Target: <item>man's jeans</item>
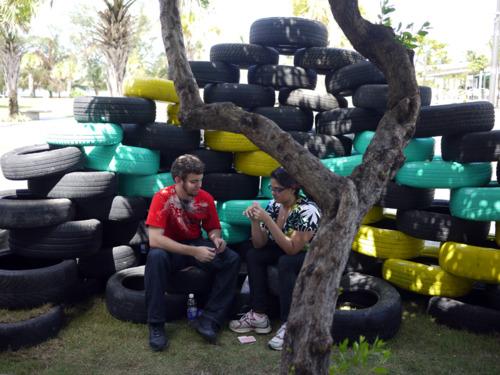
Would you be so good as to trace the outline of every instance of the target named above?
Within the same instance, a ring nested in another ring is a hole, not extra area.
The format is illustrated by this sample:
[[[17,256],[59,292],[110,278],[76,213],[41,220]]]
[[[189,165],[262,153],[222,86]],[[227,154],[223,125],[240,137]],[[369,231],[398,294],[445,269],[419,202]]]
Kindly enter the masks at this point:
[[[240,266],[240,259],[237,253],[227,247],[225,251],[219,254],[210,262],[204,263],[200,262],[193,257],[174,253],[158,248],[149,249],[145,270],[145,286],[148,323],[164,323],[168,306],[165,306],[164,297],[168,281],[174,273],[190,266],[195,266],[215,275],[214,282],[207,302],[203,310],[203,316],[215,321],[219,326],[223,325],[225,318],[236,292],[237,279]],[[183,243],[190,245],[214,247],[213,242],[201,238]]]

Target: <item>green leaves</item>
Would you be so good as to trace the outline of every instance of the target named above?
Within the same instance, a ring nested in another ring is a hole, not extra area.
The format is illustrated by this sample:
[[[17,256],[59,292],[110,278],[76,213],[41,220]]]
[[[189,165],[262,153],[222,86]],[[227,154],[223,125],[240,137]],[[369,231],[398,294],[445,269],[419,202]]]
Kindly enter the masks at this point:
[[[332,363],[329,371],[331,375],[353,373],[355,369],[362,370],[362,373],[371,374],[387,374],[388,370],[382,366],[389,360],[391,354],[389,350],[385,348],[385,341],[376,338],[373,344],[368,343],[364,336],[360,336],[359,341],[354,342],[350,349],[348,339],[343,340],[337,347],[337,353],[333,354]]]
[[[420,28],[415,32],[413,31],[414,23],[410,23],[405,26],[400,22],[399,22],[397,27],[393,27],[390,14],[396,10],[393,5],[389,4],[389,0],[382,0],[380,4],[381,8],[378,16],[379,24],[393,28],[395,35],[395,39],[404,46],[409,49],[416,49],[422,43],[423,39],[428,33],[428,31],[431,27],[428,21],[424,22]]]

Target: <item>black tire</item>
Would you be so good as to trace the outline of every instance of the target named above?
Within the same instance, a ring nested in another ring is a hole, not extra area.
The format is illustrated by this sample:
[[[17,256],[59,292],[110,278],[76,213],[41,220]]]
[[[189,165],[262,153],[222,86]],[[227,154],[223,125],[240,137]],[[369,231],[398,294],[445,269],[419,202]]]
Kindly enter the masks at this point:
[[[475,132],[485,132],[493,129],[495,121],[494,106],[489,102],[483,101],[430,106],[421,108],[420,114],[416,125],[416,129],[414,137],[428,137]]]
[[[279,52],[273,48],[261,46],[256,44],[225,43],[223,44],[217,44],[212,46],[210,50],[210,61],[223,61],[227,63],[234,64],[242,68],[247,68],[252,65],[269,64],[278,64],[279,58]]]
[[[238,83],[240,76],[239,66],[220,61],[188,61],[198,86],[201,88],[210,83]]]
[[[382,272],[383,260],[370,256],[365,255],[351,250],[349,253],[349,257],[344,270],[344,273],[357,272],[377,277],[382,279]]]
[[[145,125],[133,124],[121,124],[124,131],[124,138],[121,144],[146,148],[156,150],[173,150],[188,151],[198,148],[200,143],[200,130],[186,130],[185,128],[165,123],[153,123]]]
[[[313,69],[320,74],[326,74],[331,71],[335,71],[346,66],[362,61],[366,61],[364,57],[356,51],[337,48],[315,47],[310,48],[300,49],[295,52],[294,57],[294,65],[300,67]]]
[[[128,244],[129,246],[140,247],[141,245],[145,245],[149,246],[149,242],[148,229],[145,223],[145,220],[141,220],[138,225],[135,233],[131,240],[130,240]]]
[[[500,311],[500,284],[496,285],[488,285],[486,289],[486,297],[489,308],[490,307],[496,310]]]
[[[456,161],[461,163],[480,162],[485,162],[496,161],[500,159],[500,130],[493,130],[491,131],[451,135],[442,137],[441,143],[442,159],[448,161]]]
[[[0,229],[0,253],[5,250],[8,249],[8,243],[9,231],[4,229]]]
[[[295,88],[313,89],[316,87],[317,79],[317,73],[313,70],[293,66],[279,65],[255,65],[248,68],[248,84],[254,84],[273,87],[278,90],[284,88],[296,89]]]
[[[356,309],[348,310],[336,309],[332,329],[332,337],[335,343],[339,343],[347,338],[351,343],[359,340],[359,336],[364,336],[368,342],[373,342],[377,337],[384,340],[391,338],[397,333],[400,327],[402,318],[402,307],[401,298],[397,290],[391,285],[382,279],[358,273],[350,273],[342,277],[340,285],[342,292],[338,297],[337,306],[346,304],[351,307],[356,307]]]
[[[375,111],[359,108],[341,108],[319,113],[316,117],[316,131],[321,134],[336,135],[355,133],[358,133],[367,130],[375,130],[382,116],[381,114]]]
[[[28,179],[28,190],[35,196],[52,198],[87,199],[94,199],[113,196],[118,192],[118,183],[116,174],[112,172],[96,172],[87,171],[83,172],[73,172],[62,175],[42,178]]]
[[[223,152],[205,149],[200,148],[189,152],[191,154],[196,156],[204,163],[205,167],[204,173],[227,173],[232,170],[233,158],[233,153],[227,152]]]
[[[57,335],[61,328],[63,323],[64,315],[63,310],[61,306],[55,306],[48,311],[40,315],[24,321],[20,321],[12,323],[0,323],[0,350],[16,350],[33,346],[41,343]]]
[[[167,293],[174,294],[186,294],[193,293],[197,296],[208,295],[212,288],[213,278],[208,272],[196,267],[190,267],[190,268],[176,272],[167,285]]]
[[[289,132],[293,139],[300,144],[315,156],[321,159],[325,158],[334,157],[347,156],[351,154],[352,143],[352,139],[342,136],[338,137],[326,135],[303,132],[294,132]]]
[[[134,221],[103,221],[103,230],[102,243],[103,247],[113,247],[128,244],[136,234],[139,224],[139,220]]]
[[[141,197],[136,197],[116,196],[97,199],[75,199],[74,201],[76,208],[76,216],[78,220],[95,219],[103,221],[135,221],[145,219],[147,215],[148,205],[145,199]]]
[[[80,258],[78,262],[78,267],[81,275],[86,278],[97,279],[107,279],[115,273],[128,268],[134,267],[139,265],[138,259],[133,249],[129,246],[121,245],[123,246],[110,247],[100,249],[95,255]]]
[[[205,103],[227,102],[231,102],[240,107],[250,109],[263,106],[273,106],[275,102],[275,93],[273,88],[269,87],[264,87],[259,85],[245,84],[237,84],[223,83],[221,84],[210,84],[205,86],[203,94]]]
[[[160,153],[160,166],[159,173],[169,172],[171,168],[172,163],[174,162],[176,158],[187,153],[192,153],[182,150],[161,150]]]
[[[500,332],[500,311],[482,306],[470,304],[449,298],[441,297],[432,297],[429,301],[427,312],[439,322],[453,328],[466,329],[472,332],[481,333],[490,333],[493,331]]]
[[[4,191],[0,193],[0,228],[10,229],[11,228],[30,228],[56,225],[73,219],[75,214],[75,208],[72,202],[68,199],[25,199],[16,196],[15,191]]]
[[[126,269],[116,273],[108,280],[106,288],[106,306],[111,315],[117,319],[137,323],[147,323],[146,300],[144,286],[144,266],[140,266]],[[186,315],[187,299],[187,295],[181,294],[169,294],[165,293],[166,314],[165,321],[170,321],[182,318]]]
[[[313,123],[313,115],[312,111],[290,106],[281,106],[277,107],[257,107],[252,111],[270,119],[278,125],[283,131],[308,131],[312,129]]]
[[[478,221],[466,220],[451,216],[447,201],[434,201],[432,205],[428,208],[417,210],[398,210],[396,218],[397,224],[397,229],[402,232],[414,237],[431,241],[443,242],[450,241],[469,244],[477,244],[486,240],[489,231],[490,223]]]
[[[92,219],[80,221],[71,221],[54,226],[40,228],[20,229],[14,229],[10,231],[9,240],[9,247],[15,253],[22,256],[33,258],[60,259],[70,259],[90,255],[97,252],[101,248],[102,234],[102,224],[97,220]]]
[[[257,196],[259,189],[259,178],[238,173],[210,173],[204,175],[202,188],[211,194],[216,201],[255,199]]]
[[[9,251],[0,254],[0,308],[13,309],[34,308],[42,305],[46,303],[57,303],[64,302],[70,293],[78,277],[76,262],[72,260],[60,261],[62,260],[49,260],[45,259],[41,260],[29,259],[18,256]]]
[[[372,63],[368,61],[362,61],[342,68],[327,74],[325,78],[325,84],[327,92],[336,95],[343,95],[347,96],[350,95],[359,87],[366,84],[383,84],[387,82],[382,72]]]
[[[404,210],[430,207],[434,199],[434,189],[424,189],[416,188],[400,185],[394,182],[390,181],[387,186],[386,190],[382,195],[379,201],[376,205],[386,208],[391,208]]]
[[[128,123],[137,123],[142,124],[154,122],[156,114],[156,106],[153,100],[135,97],[103,97],[96,96],[94,97],[81,97],[75,98],[73,107],[75,120],[81,122],[113,123],[117,124]]]
[[[358,107],[383,111],[387,108],[388,94],[388,84],[367,84],[369,85],[364,85],[357,88],[352,98],[354,107]],[[432,92],[431,88],[426,86],[419,86],[421,101],[421,106],[428,106],[431,104]]]
[[[273,47],[277,49],[281,54],[290,55],[294,53],[297,49],[311,47],[324,47],[328,45],[328,31],[325,25],[319,22],[302,18],[294,17],[272,17],[259,19],[253,22],[250,28],[250,43]]]
[[[27,146],[15,149],[3,155],[1,159],[1,167],[5,178],[12,180],[22,180],[67,173],[76,170],[82,169],[84,164],[85,159],[83,154],[79,148],[73,147],[55,148],[46,144]]]
[[[292,90],[288,89],[280,89],[278,99],[281,105],[295,106],[307,110],[322,112],[340,108],[347,107],[347,103],[344,98],[338,98],[331,94],[327,93],[321,93],[313,90],[303,89],[296,89]]]

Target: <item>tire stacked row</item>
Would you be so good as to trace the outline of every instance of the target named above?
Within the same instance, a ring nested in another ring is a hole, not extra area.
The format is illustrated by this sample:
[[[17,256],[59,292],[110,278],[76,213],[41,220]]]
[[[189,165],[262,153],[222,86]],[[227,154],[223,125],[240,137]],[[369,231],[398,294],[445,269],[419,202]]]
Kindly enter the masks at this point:
[[[362,225],[353,245],[353,250],[362,254],[384,260],[382,272],[383,277],[401,288],[425,295],[434,296],[429,303],[429,312],[445,323],[481,332],[498,330],[498,324],[491,324],[492,319],[483,320],[485,324],[480,324],[473,317],[480,309],[484,316],[499,316],[499,312],[484,306],[471,306],[463,301],[449,299],[460,297],[468,299],[476,282],[487,283],[486,289],[494,291],[499,287],[493,285],[500,283],[498,242],[486,240],[491,221],[499,221],[500,211],[495,206],[500,200],[500,191],[496,182],[490,182],[492,173],[491,162],[498,162],[499,156],[500,132],[492,130],[494,123],[494,114],[492,104],[485,102],[469,103],[422,107],[416,130],[416,136],[441,137],[441,156],[434,156],[432,152],[425,152],[425,144],[430,145],[431,138],[414,138],[405,150],[406,162],[397,174],[380,203],[383,207],[398,208],[396,220],[385,220],[370,226]],[[355,108],[348,111],[324,113],[318,119],[318,130],[328,130],[336,135],[358,130],[353,142],[356,152],[363,153],[372,137],[376,124],[381,115],[376,113],[386,105],[377,104],[378,98],[361,108]],[[396,187],[400,190],[414,191],[404,206],[387,205],[387,192]],[[451,202],[433,201],[431,192],[437,188],[451,189]],[[424,240],[441,242],[439,246],[430,249],[424,245]]]
[[[28,320],[8,323],[0,323],[0,349],[10,349],[15,350],[21,347],[34,345],[56,335],[63,323],[63,311],[61,304],[69,301],[72,296],[78,294],[79,280],[78,268],[75,258],[91,254],[99,249],[102,241],[102,226],[98,220],[76,220],[74,203],[68,199],[49,199],[38,197],[27,191],[17,191],[4,191],[0,193],[0,225],[6,236],[8,229],[8,241],[0,255],[0,309],[34,309],[46,304],[53,304],[52,308],[41,310]],[[51,149],[47,144],[20,148],[5,154],[0,161],[5,178],[17,180],[30,179],[34,180],[79,169],[83,164],[83,155],[78,148]]]
[[[351,138],[316,134],[312,130],[314,112],[321,112],[346,106],[344,97],[315,91],[317,73],[324,74],[365,59],[355,52],[326,47],[328,38],[326,28],[317,22],[296,18],[270,18],[255,21],[250,30],[250,44],[223,44],[212,46],[210,54],[210,62],[191,62],[191,67],[199,86],[204,88],[204,99],[206,103],[231,102],[245,109],[269,118],[318,158],[327,160],[350,155],[352,146]],[[345,277],[345,302],[354,299],[362,309],[352,312],[336,312],[335,340],[340,341],[347,337],[354,340],[361,334],[373,341],[376,336],[390,338],[398,331],[401,320],[401,305],[399,294],[383,280],[364,275],[350,274]],[[269,174],[279,164],[241,135],[208,130],[205,134],[205,145],[211,149],[234,152],[234,165],[237,170],[250,175],[261,176],[261,186],[259,202],[263,207],[272,196],[269,186]],[[221,219],[237,226],[249,225],[249,221],[240,214],[251,202],[242,200],[217,203]],[[270,289],[276,296],[279,289],[276,267],[269,267],[268,275]],[[279,54],[294,54],[294,66],[278,65]],[[239,69],[248,69],[247,84],[239,84]],[[373,288],[362,286],[368,277]],[[274,106],[276,89],[278,93],[279,106]],[[363,296],[369,296],[370,301],[363,301]],[[373,298],[378,302],[372,307]]]

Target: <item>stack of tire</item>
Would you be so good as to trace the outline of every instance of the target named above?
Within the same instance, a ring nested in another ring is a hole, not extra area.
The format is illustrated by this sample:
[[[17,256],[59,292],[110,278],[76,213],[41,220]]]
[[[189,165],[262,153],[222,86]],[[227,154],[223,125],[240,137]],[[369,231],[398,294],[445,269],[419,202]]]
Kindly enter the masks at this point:
[[[327,45],[327,38],[325,26],[309,20],[280,18],[281,25],[276,25],[274,19],[256,21],[252,26],[251,35],[271,35],[269,28],[278,30],[281,40],[267,46],[256,44],[226,44],[214,46],[211,51],[211,61],[191,61],[191,67],[199,86],[204,88],[204,98],[206,102],[230,101],[244,108],[269,117],[319,158],[350,155],[352,144],[351,138],[316,134],[312,132],[314,112],[329,110],[346,104],[345,99],[328,94],[318,94],[313,91],[317,73],[309,68],[278,66],[279,53],[293,53],[296,49],[305,52],[304,48]],[[139,124],[120,120],[124,135],[122,143],[127,146],[142,147],[158,151],[160,155],[160,173],[140,175],[119,174],[119,190],[121,195],[151,198],[156,191],[174,182],[168,171],[171,163],[179,154],[188,153],[197,155],[206,165],[203,188],[214,196],[221,221],[223,235],[227,242],[243,256],[250,233],[250,222],[240,213],[256,199],[264,207],[272,196],[268,185],[270,172],[279,164],[261,151],[243,135],[219,131],[204,131],[204,147],[199,147],[200,133],[191,131],[169,124]],[[145,322],[145,312],[143,302],[143,266],[119,272],[108,281],[107,302],[109,310],[116,318],[138,322]],[[119,98],[124,101],[137,99],[166,101],[174,104],[170,108],[177,108],[178,99],[171,81],[149,78],[139,78],[127,83],[123,91],[128,98]],[[171,284],[203,296],[210,284],[202,272],[196,275],[192,271],[178,273]],[[370,331],[367,324],[361,325],[363,332],[358,332],[373,340],[377,336],[387,338],[395,334],[399,326],[401,311],[399,299],[393,299],[390,330],[384,336],[380,331],[386,320],[371,325]],[[341,67],[363,58],[354,52],[336,49],[327,49],[323,63]],[[249,68],[249,84],[239,84],[240,68]],[[311,52],[297,60],[306,63],[313,58]],[[275,89],[279,89],[280,106],[275,107]],[[293,36],[287,35],[284,29],[292,27]],[[243,305],[248,298],[240,295],[239,303]],[[174,123],[177,119],[169,114],[169,122]],[[340,341],[348,335],[344,330]],[[171,306],[177,302],[170,300],[167,305]],[[321,47],[316,53],[325,53]],[[355,289],[359,287],[352,285],[353,294]],[[365,287],[360,293],[366,294]],[[97,115],[102,116],[103,109]],[[357,338],[357,334],[349,337]]]
[[[360,155],[355,157],[357,164],[351,162],[352,137],[315,132],[313,118],[328,111],[337,110],[347,106],[347,100],[339,93],[322,93],[315,90],[318,74],[329,75],[366,59],[356,52],[334,48],[327,48],[328,38],[326,27],[319,22],[298,18],[273,17],[255,21],[250,28],[250,44],[220,44],[212,46],[210,53],[210,61],[191,61],[190,65],[199,86],[203,88],[204,103],[231,102],[247,110],[264,116],[274,121],[281,129],[290,133],[295,140],[333,169],[345,171],[345,176],[362,160]],[[373,341],[377,336],[386,339],[391,337],[398,331],[401,320],[401,300],[396,290],[381,279],[372,276],[350,273],[344,277],[342,284],[346,291],[338,304],[355,301],[358,309],[345,312],[337,309],[333,331],[336,342],[348,338],[354,341],[362,335]],[[234,153],[234,166],[238,172],[261,177],[261,197],[266,198],[261,204],[272,197],[269,187],[269,173],[278,166],[277,162],[242,135],[220,131],[205,131],[205,144],[209,149]],[[249,224],[240,212],[251,203],[247,201],[227,201],[219,204],[221,219],[238,225]],[[279,291],[277,267],[268,267],[270,291],[277,296]],[[294,66],[279,65],[279,55],[294,55]],[[381,207],[373,209],[364,221],[368,223],[383,215]],[[241,69],[248,69],[247,84],[239,83]],[[231,208],[231,216],[226,212],[226,208]],[[277,95],[279,104],[275,105]]]
[[[499,330],[500,311],[492,309],[491,299],[498,298],[498,285],[500,281],[500,260],[499,241],[487,240],[491,222],[500,220],[500,188],[496,181],[491,181],[492,169],[491,162],[498,162],[500,155],[500,131],[494,129],[494,108],[489,102],[477,102],[430,106],[430,88],[420,87],[422,106],[414,137],[405,150],[406,160],[378,204],[385,208],[397,209],[397,216],[391,220],[387,218],[371,225],[362,225],[353,243],[354,270],[371,266],[366,256],[383,261],[382,277],[401,288],[424,295],[436,296],[429,301],[429,312],[444,323],[481,332]],[[386,107],[388,90],[383,74],[370,62],[361,62],[344,68],[327,76],[326,86],[329,91],[336,94],[353,95],[352,100],[356,107],[339,109],[323,112],[316,117],[316,131],[326,134],[335,135],[355,134],[353,145],[357,154],[339,166],[332,163],[330,168],[338,174],[349,175],[360,162]],[[477,282],[486,283],[482,306],[469,305],[471,292],[476,290]],[[450,202],[434,200],[434,189],[450,189]],[[441,137],[441,155],[434,155],[434,137]],[[425,247],[425,240],[440,242],[439,246]],[[479,310],[485,319],[474,319]],[[371,271],[378,269],[372,261]],[[461,301],[450,299],[464,297]]]

